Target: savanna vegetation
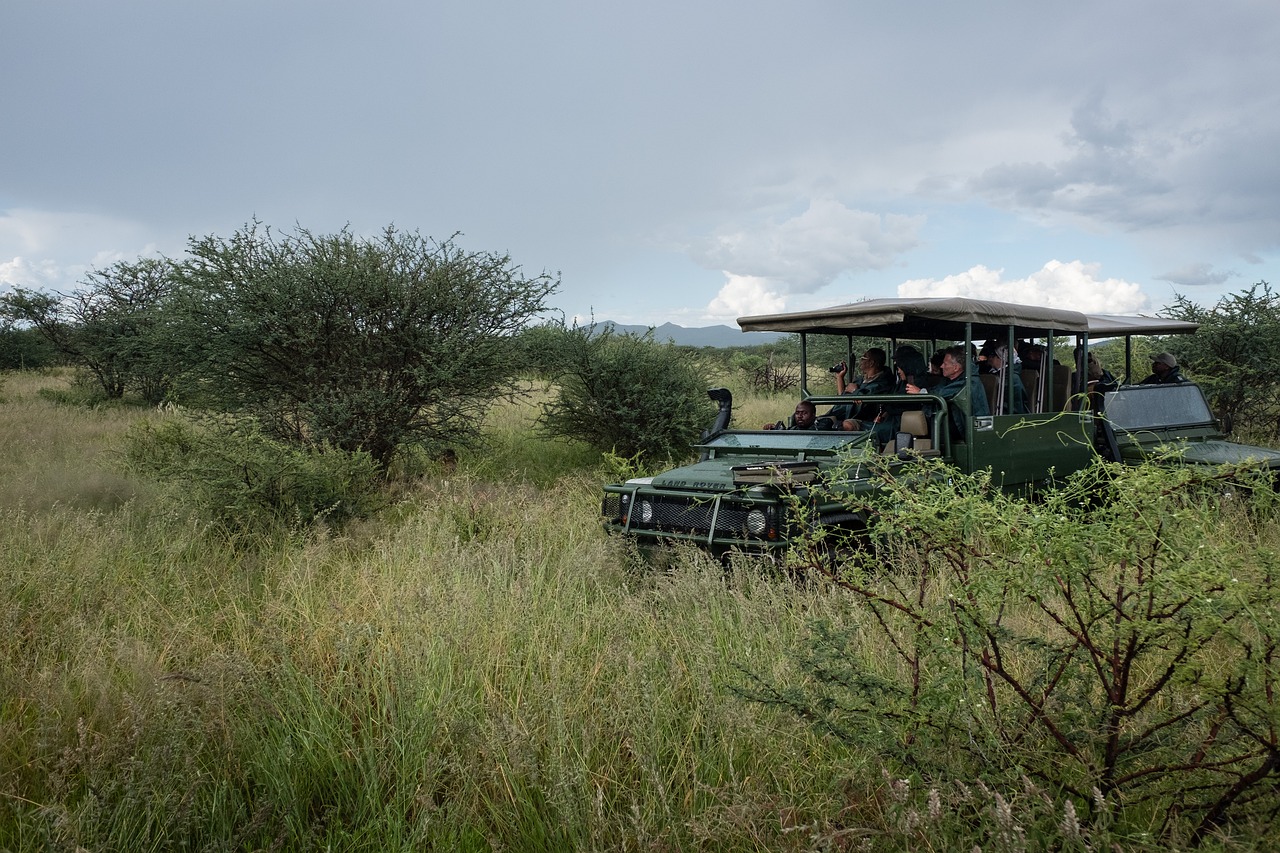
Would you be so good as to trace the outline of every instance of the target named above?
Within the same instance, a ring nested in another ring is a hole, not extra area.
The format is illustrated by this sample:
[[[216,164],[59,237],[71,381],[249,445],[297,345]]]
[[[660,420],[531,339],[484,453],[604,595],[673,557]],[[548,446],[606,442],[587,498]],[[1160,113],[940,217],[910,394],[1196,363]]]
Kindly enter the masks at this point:
[[[791,407],[793,389],[757,382],[761,363],[794,369],[788,350],[680,351],[645,338],[526,324],[551,292],[553,280],[524,276],[507,260],[388,231],[379,242],[339,235],[274,237],[252,227],[228,240],[193,241],[191,256],[164,267],[116,266],[104,280],[119,299],[6,304],[25,353],[38,316],[52,323],[70,367],[0,373],[0,850],[814,850],[1259,849],[1273,836],[1280,804],[1279,614],[1280,524],[1275,487],[1249,470],[1092,467],[1034,504],[1002,495],[980,476],[890,481],[859,551],[804,537],[781,565],[677,551],[661,570],[598,528],[599,484],[664,462],[696,420],[695,406],[652,448],[564,425],[589,422],[593,406],[631,406],[634,427],[709,383],[734,389],[739,423],[765,423]],[[493,391],[484,406],[459,397],[466,424],[450,421],[449,396],[416,396],[434,376]],[[380,420],[379,444],[357,429],[400,393],[415,417]],[[168,353],[81,332],[101,316]],[[448,372],[462,326],[482,370]],[[383,376],[382,386],[333,387],[318,348],[341,376]],[[387,360],[385,342],[430,349],[432,360]],[[634,393],[657,370],[671,400]],[[99,371],[75,353],[92,346]]]
[[[217,503],[192,500],[190,483],[148,477],[128,461],[142,434],[168,429],[173,412],[120,405],[81,406],[67,397],[68,372],[6,374],[0,445],[4,620],[0,636],[0,847],[7,849],[941,849],[1254,848],[1272,830],[1276,803],[1274,682],[1275,580],[1280,533],[1269,491],[1250,488],[1246,473],[1197,484],[1155,468],[1112,481],[1119,498],[1093,520],[1073,502],[1028,505],[989,494],[980,481],[904,491],[885,511],[886,543],[827,582],[744,561],[726,567],[690,551],[659,572],[596,527],[599,482],[615,475],[588,444],[542,437],[536,423],[548,386],[530,379],[485,430],[485,445],[382,488],[379,508],[360,520],[229,524]],[[1110,651],[1139,642],[1113,707]],[[740,417],[764,420],[787,398],[747,397]],[[1234,781],[1264,770],[1216,820],[1205,821]],[[1074,640],[1071,619],[1084,619],[1096,647]],[[1065,581],[1079,597],[1035,598]],[[1115,608],[1106,597],[1131,582],[1133,595]]]

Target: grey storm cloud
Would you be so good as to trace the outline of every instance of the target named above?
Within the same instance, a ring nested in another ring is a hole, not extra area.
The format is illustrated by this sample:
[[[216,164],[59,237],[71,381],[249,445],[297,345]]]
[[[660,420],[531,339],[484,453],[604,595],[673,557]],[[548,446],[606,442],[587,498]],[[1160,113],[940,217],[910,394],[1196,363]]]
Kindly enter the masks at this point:
[[[737,311],[893,293],[905,282],[946,282],[989,291],[1022,281],[1157,282],[1153,274],[1210,284],[1235,265],[1273,263],[1280,239],[1280,50],[1280,13],[1261,0],[1173,4],[1163,0],[958,4],[773,3],[761,0],[642,4],[315,1],[306,5],[255,2],[175,3],[158,0],[14,0],[3,5],[0,103],[8,155],[0,163],[0,282],[69,290],[88,267],[144,253],[181,254],[190,235],[225,234],[254,217],[272,225],[374,232],[390,223],[438,237],[459,233],[468,247],[503,251],[527,269],[562,272],[562,309],[641,322],[715,303]]]
[[[1157,280],[1168,282],[1176,286],[1196,287],[1221,285],[1238,274],[1233,271],[1216,271],[1212,265],[1207,263],[1193,263],[1179,269],[1155,276]]]
[[[1149,111],[1132,108],[1136,115],[1127,116],[1098,90],[1076,105],[1063,141],[1069,155],[1055,160],[1000,163],[984,170],[969,183],[970,190],[993,204],[1034,214],[1073,216],[1134,232],[1180,232],[1199,227],[1207,240],[1230,239],[1236,251],[1274,248],[1280,234],[1280,169],[1272,153],[1280,143],[1280,99],[1269,95],[1270,109],[1263,111],[1241,108],[1210,123],[1199,110],[1184,116],[1152,116]]]
[[[813,293],[845,274],[883,269],[893,264],[898,257],[918,245],[924,217],[893,214],[878,214],[849,208],[834,199],[814,199],[803,212],[787,218],[723,227],[710,237],[689,247],[690,256],[707,268],[721,270],[730,275],[768,279],[790,293]]]

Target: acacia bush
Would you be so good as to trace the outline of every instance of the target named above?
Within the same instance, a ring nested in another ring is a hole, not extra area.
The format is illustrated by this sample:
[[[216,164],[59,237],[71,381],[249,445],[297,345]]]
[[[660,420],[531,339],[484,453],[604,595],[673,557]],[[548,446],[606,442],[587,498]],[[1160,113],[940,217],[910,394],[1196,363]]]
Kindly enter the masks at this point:
[[[598,449],[627,457],[641,456],[651,460],[688,456],[690,445],[710,423],[715,411],[706,394],[710,381],[687,353],[672,345],[655,343],[651,334],[638,335],[593,327],[561,328],[560,341],[556,349],[557,388],[552,400],[544,404],[538,425],[545,435],[581,440]]]
[[[30,327],[21,327],[12,320],[4,317],[4,308],[0,304],[0,370],[40,369],[53,366],[59,362],[58,354],[50,342],[35,329]]]
[[[438,241],[389,227],[372,240],[345,230],[327,236],[303,229],[283,234],[254,222],[229,238],[210,236],[191,240],[187,258],[177,265],[172,333],[180,348],[182,402],[254,416],[269,436],[298,446],[366,452],[384,469],[398,452],[411,446],[431,452],[478,443],[480,424],[496,399],[510,398],[515,392],[509,378],[518,366],[512,340],[524,324],[543,310],[558,281],[546,273],[528,277],[504,254],[465,251],[450,240]]]
[[[1280,388],[1275,379],[1280,368],[1280,296],[1263,280],[1240,292],[1226,295],[1210,308],[1200,306],[1180,294],[1166,313],[1172,317],[1201,324],[1196,334],[1167,339],[1164,343],[1177,357],[1190,378],[1203,388],[1215,413],[1228,431],[1240,430],[1268,441],[1280,440]]]
[[[830,541],[803,540],[790,557],[796,565],[825,575],[866,607],[866,623],[853,631],[817,625],[798,663],[803,677],[795,684],[757,676],[743,692],[760,701],[792,708],[839,737],[880,754],[891,774],[915,776],[935,791],[978,779],[1006,798],[1032,784],[1055,804],[1019,831],[1058,839],[1069,814],[1081,836],[1197,845],[1232,824],[1262,838],[1273,828],[1280,805],[1280,537],[1273,477],[1242,468],[1117,467],[1101,461],[1034,503],[1001,493],[986,473],[968,476],[923,463],[918,477],[885,478],[883,493],[857,506],[869,514],[868,549],[853,551],[845,564],[832,568]],[[962,830],[973,814],[953,825],[956,842],[988,844],[1003,830],[987,820],[976,838]]]
[[[305,450],[271,439],[249,424],[196,423],[177,414],[160,419],[139,422],[126,436],[124,459],[131,469],[177,486],[175,493],[192,508],[233,532],[260,532],[307,527],[321,521],[333,525],[371,515],[382,506],[380,469],[367,453],[342,451],[334,448]]]
[[[137,392],[147,403],[160,403],[168,393],[174,370],[173,352],[168,345],[173,339],[166,331],[168,315],[167,302],[173,291],[173,265],[167,259],[141,258],[133,262],[120,261],[104,269],[90,271],[80,288],[68,294],[48,293],[17,288],[0,298],[0,316],[38,333],[57,352],[93,379],[107,399],[119,399],[128,391]]]

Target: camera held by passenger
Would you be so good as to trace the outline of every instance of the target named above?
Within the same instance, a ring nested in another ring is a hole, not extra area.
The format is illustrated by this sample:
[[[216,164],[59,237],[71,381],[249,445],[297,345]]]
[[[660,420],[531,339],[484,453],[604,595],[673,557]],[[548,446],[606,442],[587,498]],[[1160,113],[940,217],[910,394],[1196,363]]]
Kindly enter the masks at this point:
[[[832,366],[828,369],[830,373],[834,374],[847,370],[847,363],[843,361]]]

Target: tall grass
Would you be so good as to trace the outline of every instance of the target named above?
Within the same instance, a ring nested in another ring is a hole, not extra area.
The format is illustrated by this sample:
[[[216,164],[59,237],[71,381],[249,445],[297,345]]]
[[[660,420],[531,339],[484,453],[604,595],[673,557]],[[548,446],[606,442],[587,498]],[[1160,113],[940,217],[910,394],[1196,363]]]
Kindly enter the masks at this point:
[[[57,405],[39,395],[42,390],[65,389],[72,376],[67,369],[52,371],[28,371],[4,373],[0,409],[0,507],[24,506],[43,510],[55,504],[70,504],[83,509],[115,509],[148,486],[120,474],[110,457],[112,442],[137,418],[146,416],[146,410],[113,404],[91,408]]]
[[[130,483],[128,499],[108,505],[32,493],[0,509],[0,589],[6,602],[0,627],[0,849],[199,849],[804,849],[847,819],[849,805],[867,805],[862,759],[789,717],[742,702],[726,689],[743,665],[774,672],[812,615],[847,620],[847,608],[827,591],[799,589],[744,566],[727,578],[721,566],[689,553],[673,573],[654,573],[596,527],[598,478],[579,464],[556,480],[542,472],[514,482],[465,455],[455,469],[426,478],[402,495],[398,513],[333,534],[284,536],[231,545],[168,507],[162,492]],[[28,451],[10,442],[0,464],[15,472],[83,450],[85,467],[109,471],[110,440],[141,414],[67,409],[13,388],[0,416],[17,424],[54,424],[60,439]],[[528,414],[518,410],[498,423],[519,424]],[[531,456],[547,450],[531,438]]]
[[[1087,849],[1068,807],[1039,790],[995,791],[963,779],[918,796],[905,779],[885,775],[883,754],[828,736],[786,711],[740,699],[747,672],[782,684],[802,681],[793,652],[810,644],[815,621],[834,633],[872,635],[869,611],[831,588],[779,579],[769,566],[743,561],[728,569],[694,552],[680,552],[667,571],[654,568],[598,528],[600,458],[584,447],[541,439],[532,428],[541,388],[490,415],[485,449],[430,464],[398,487],[395,506],[376,519],[301,535],[289,530],[231,540],[168,498],[164,489],[123,476],[112,464],[118,441],[146,410],[70,407],[38,394],[66,377],[11,374],[0,407],[0,748],[0,850],[336,849],[341,850],[747,850],[946,849],[950,841],[983,837],[993,849],[1029,849],[1025,815],[1062,823],[1061,849]],[[736,423],[753,426],[789,413],[793,399],[742,399]]]

